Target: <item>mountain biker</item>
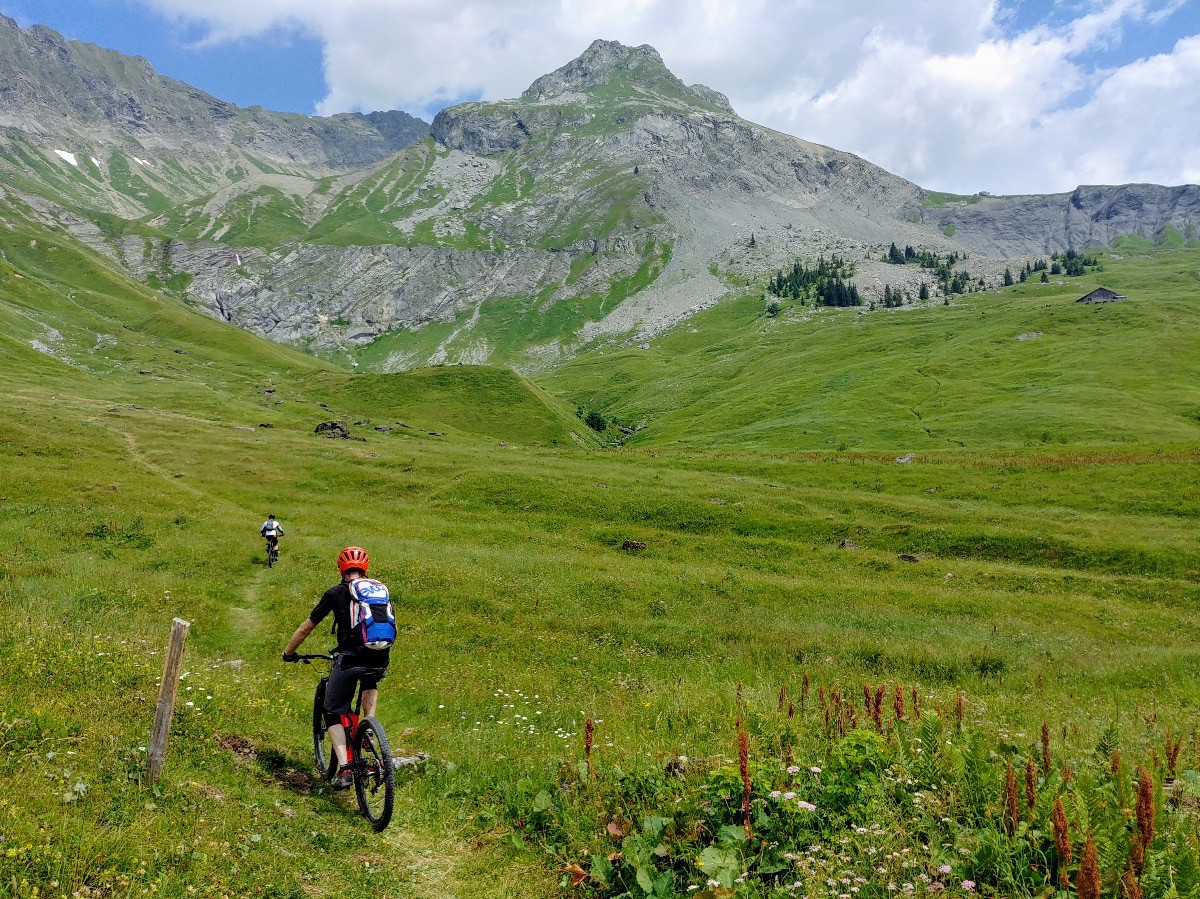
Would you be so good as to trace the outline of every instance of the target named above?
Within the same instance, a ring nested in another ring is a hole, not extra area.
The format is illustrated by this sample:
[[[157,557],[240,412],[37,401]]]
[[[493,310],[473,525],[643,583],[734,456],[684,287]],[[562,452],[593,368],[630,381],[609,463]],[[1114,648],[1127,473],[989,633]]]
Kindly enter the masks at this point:
[[[266,540],[269,549],[278,549],[278,538],[284,534],[284,530],[273,514],[269,514],[267,519],[260,528],[260,533]]]
[[[378,696],[377,685],[385,675],[389,662],[390,648],[372,649],[361,646],[356,632],[351,623],[349,583],[364,578],[369,566],[369,555],[360,547],[346,547],[336,559],[343,581],[326,591],[307,619],[295,631],[283,654],[284,662],[295,662],[300,659],[296,651],[313,630],[332,612],[334,616],[338,655],[333,665],[325,692],[325,723],[339,766],[334,786],[340,790],[353,784],[347,751],[347,733],[343,722],[349,714],[356,687],[361,680],[362,715],[375,716]]]

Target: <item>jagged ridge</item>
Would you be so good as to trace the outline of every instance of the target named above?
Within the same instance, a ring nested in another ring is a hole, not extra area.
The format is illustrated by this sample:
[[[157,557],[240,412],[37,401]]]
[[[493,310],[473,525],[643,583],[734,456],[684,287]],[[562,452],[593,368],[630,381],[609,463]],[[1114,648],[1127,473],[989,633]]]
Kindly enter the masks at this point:
[[[428,138],[381,159],[388,140],[401,143],[404,120],[392,113],[318,119],[239,109],[155,74],[144,61],[65,40],[40,26],[23,32],[9,22],[0,28],[0,58],[19,44],[58,61],[31,67],[26,79],[0,79],[10,126],[0,146],[0,167],[33,214],[66,227],[152,284],[173,285],[178,296],[274,339],[345,353],[379,368],[406,367],[428,361],[500,361],[525,367],[549,364],[596,340],[639,340],[719,300],[728,286],[717,274],[746,280],[800,255],[835,252],[862,260],[893,241],[942,250],[971,250],[973,273],[993,277],[1009,258],[1110,240],[1117,233],[1155,234],[1167,223],[1185,231],[1196,219],[1197,188],[1125,187],[1048,197],[955,199],[934,195],[855,156],[793,138],[739,119],[721,94],[676,79],[654,49],[596,40],[579,58],[535,81],[519,99],[458,105],[437,115]],[[122,142],[102,158],[69,163],[55,156],[47,135],[79,135],[97,121]],[[187,143],[212,145],[202,156],[142,160],[135,154],[152,136],[163,148]],[[867,295],[900,273],[864,261],[858,277]],[[71,101],[41,123],[39,92]],[[320,175],[358,153],[373,160],[358,171]]]

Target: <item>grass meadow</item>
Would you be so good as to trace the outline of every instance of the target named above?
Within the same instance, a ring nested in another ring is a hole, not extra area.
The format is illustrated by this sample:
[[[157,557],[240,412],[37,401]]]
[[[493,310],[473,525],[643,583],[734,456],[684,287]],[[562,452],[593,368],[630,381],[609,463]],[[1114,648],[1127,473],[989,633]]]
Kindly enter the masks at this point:
[[[664,896],[1147,895],[1198,895],[1200,559],[1194,355],[1197,310],[1186,253],[1110,263],[1111,280],[1162,277],[1155,309],[1145,300],[1096,311],[1065,306],[1067,291],[971,297],[957,308],[767,324],[745,301],[716,310],[697,329],[733,316],[726,341],[745,357],[744,379],[711,368],[715,398],[655,396],[654,379],[702,377],[712,356],[686,328],[639,353],[594,355],[532,384],[509,373],[469,367],[355,377],[225,327],[123,282],[85,252],[32,253],[24,233],[5,246],[0,345],[0,746],[0,894],[16,896]],[[397,749],[430,753],[424,769],[403,777],[393,826],[375,836],[344,794],[328,794],[309,779],[309,715],[318,669],[281,663],[282,645],[335,575],[333,557],[344,544],[362,544],[398,600],[401,634],[381,697],[381,717]],[[944,392],[917,428],[886,400],[896,375],[822,392],[803,379],[840,357],[846,377],[863,377],[853,360],[894,349],[903,366],[957,340],[962,350],[942,360]],[[141,778],[166,637],[175,615],[193,623],[164,778],[153,787]],[[573,413],[584,404],[649,424],[624,447],[602,446]],[[269,511],[285,523],[281,565],[268,569],[256,530]],[[346,421],[355,440],[328,440],[312,432],[326,418]],[[1044,394],[1008,390],[1026,378],[1010,354],[1023,352]],[[768,397],[777,414],[761,441],[753,425]],[[1015,328],[1043,331],[1045,343],[1011,339]]]

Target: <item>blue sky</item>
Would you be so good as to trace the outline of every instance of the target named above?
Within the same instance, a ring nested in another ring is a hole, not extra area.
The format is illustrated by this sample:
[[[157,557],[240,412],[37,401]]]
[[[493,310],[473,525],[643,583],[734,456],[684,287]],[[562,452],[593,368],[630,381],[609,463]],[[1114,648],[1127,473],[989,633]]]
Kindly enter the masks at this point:
[[[1196,0],[883,0],[705,0],[436,0],[0,0],[0,10],[24,26],[41,21],[68,36],[148,58],[159,71],[239,104],[308,113],[399,108],[429,119],[444,105],[466,98],[498,99],[517,95],[535,78],[577,56],[595,37],[655,45],[673,71],[687,82],[702,82],[727,94],[743,117],[800,137],[856,153],[926,187],[968,193],[983,189],[998,193],[1066,191],[1081,183],[1200,182],[1200,2]]]

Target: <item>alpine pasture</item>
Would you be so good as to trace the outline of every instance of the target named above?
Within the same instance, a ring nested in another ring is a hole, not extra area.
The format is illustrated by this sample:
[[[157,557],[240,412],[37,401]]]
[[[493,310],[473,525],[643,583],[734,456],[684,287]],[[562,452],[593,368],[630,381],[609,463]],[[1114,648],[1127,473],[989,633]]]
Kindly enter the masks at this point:
[[[1200,598],[1197,248],[1130,245],[1106,256],[1104,282],[1132,299],[1100,308],[1073,306],[1094,278],[968,295],[953,306],[768,319],[758,296],[724,302],[641,350],[596,349],[531,381],[498,369],[451,367],[394,375],[356,375],[220,324],[127,279],[97,256],[36,227],[1,233],[0,386],[5,414],[0,434],[0,893],[13,896],[702,896],[1195,895],[1200,891],[1197,827]],[[422,770],[404,774],[392,828],[374,836],[345,796],[325,791],[309,776],[311,693],[320,670],[280,662],[285,640],[336,575],[332,560],[344,544],[363,545],[398,600],[401,635],[381,696],[381,717],[397,749],[430,754]],[[163,779],[144,783],[145,751],[171,617],[193,624]],[[286,526],[279,565],[268,570],[256,526],[272,511]],[[313,434],[322,420],[345,421],[352,440]],[[598,435],[576,413],[586,409],[614,422]]]

